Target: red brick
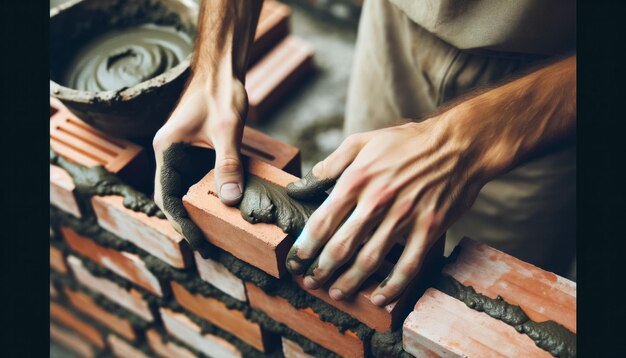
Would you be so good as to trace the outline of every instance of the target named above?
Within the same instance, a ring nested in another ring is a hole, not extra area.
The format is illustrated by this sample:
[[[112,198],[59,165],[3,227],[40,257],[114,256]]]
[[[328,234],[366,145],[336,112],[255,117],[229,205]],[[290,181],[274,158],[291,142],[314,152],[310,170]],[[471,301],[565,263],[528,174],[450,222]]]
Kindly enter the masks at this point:
[[[249,103],[248,118],[253,121],[260,121],[267,112],[290,90],[297,84],[304,74],[312,68],[313,60],[313,49],[301,40],[292,36],[287,36],[249,69],[246,75],[246,87]]]
[[[422,270],[414,280],[412,285],[408,288],[394,301],[381,308],[373,304],[370,299],[372,293],[391,271],[395,262],[385,261],[379,270],[367,280],[351,300],[335,301],[328,294],[331,282],[327,283],[324,287],[316,290],[307,289],[304,285],[302,276],[293,276],[292,278],[301,289],[346,313],[379,332],[385,332],[400,326],[405,318],[406,308],[414,304],[417,285],[428,277],[428,270]],[[443,257],[444,239],[437,242],[425,257],[423,268],[433,268],[440,267]]]
[[[182,286],[174,281],[171,282],[172,291],[177,302],[188,311],[234,335],[246,343],[260,351],[265,353],[270,336],[260,325],[245,318],[242,312],[234,309],[230,309],[221,301],[214,298],[202,296],[201,294],[193,294],[188,291]]]
[[[253,307],[263,311],[274,320],[283,324],[314,342],[344,357],[361,357],[365,356],[365,345],[356,334],[348,330],[343,333],[332,323],[322,321],[316,313],[310,308],[302,309],[298,309],[294,307],[284,298],[277,296],[270,296],[252,283],[246,282],[246,287],[250,304]]]
[[[71,255],[66,259],[77,281],[86,287],[101,294],[116,303],[134,313],[145,320],[151,322],[154,318],[147,303],[140,292],[132,288],[128,290],[105,278],[92,275],[83,265],[81,261],[76,257]]]
[[[282,337],[282,343],[283,353],[285,358],[314,358],[310,354],[305,353],[301,346],[294,342],[286,338]]]
[[[129,343],[113,334],[109,334],[107,337],[108,342],[114,355],[119,358],[150,358],[140,350],[134,347]]]
[[[241,357],[241,352],[229,342],[220,337],[209,334],[202,335],[200,327],[183,314],[175,312],[166,308],[160,308],[161,317],[164,325],[169,334],[177,338],[191,347],[209,356],[216,357]]]
[[[64,291],[65,295],[75,308],[87,315],[100,322],[105,326],[108,327],[131,341],[135,341],[137,337],[130,321],[126,319],[117,316],[107,311],[95,302],[91,297],[84,293],[79,291],[75,291],[65,287]]]
[[[60,249],[57,248],[52,245],[50,245],[50,266],[55,270],[61,273],[67,273],[68,271],[66,263],[62,253]]]
[[[99,245],[94,241],[77,233],[69,227],[62,227],[61,230],[67,244],[75,251],[106,268],[158,296],[162,296],[162,289],[158,279],[146,267],[144,262],[138,255],[126,252],[122,252]]]
[[[155,353],[161,357],[166,358],[194,358],[195,356],[191,351],[181,346],[170,341],[168,342],[164,342],[160,334],[154,329],[149,329],[146,333],[147,340],[150,347]]]
[[[73,351],[82,357],[86,358],[90,358],[95,357],[96,353],[94,347],[79,336],[75,333],[64,329],[51,322],[50,325],[50,338],[60,344]]]
[[[59,102],[55,102],[54,106],[59,110],[50,117],[50,145],[53,150],[66,159],[88,167],[98,165],[102,165],[109,171],[117,175],[129,184],[139,188],[145,188],[149,180],[145,174],[148,167],[147,157],[141,146],[135,144],[127,140],[114,138],[92,127],[77,117]],[[53,102],[51,98],[51,107]]]
[[[94,196],[91,201],[99,225],[105,229],[132,243],[176,268],[184,268],[189,266],[192,261],[191,251],[184,237],[176,232],[168,221],[154,216],[149,216],[141,212],[136,212],[123,206],[122,196]]]
[[[238,209],[222,204],[215,191],[213,178],[214,174],[212,170],[199,182],[191,187],[187,194],[183,198],[183,202],[187,211],[191,218],[200,228],[209,242],[275,277],[281,277],[286,273],[285,262],[286,254],[294,240],[275,225],[262,223],[252,224],[243,219]],[[297,180],[297,178],[270,165],[252,158],[247,162],[245,171],[279,185],[285,186],[290,182]]]
[[[463,302],[432,288],[427,290],[417,303],[413,312],[408,315],[403,327],[403,349],[414,356],[431,356],[460,357],[552,357],[549,353],[536,346],[534,342],[527,336],[516,331],[514,327],[468,307]]]
[[[105,345],[104,339],[102,335],[98,330],[87,323],[65,308],[58,304],[50,301],[50,315],[51,319],[56,321],[73,330],[81,336],[86,339],[100,349],[104,349]]]
[[[478,292],[492,298],[499,296],[503,297],[507,302],[520,306],[531,320],[539,322],[549,320],[556,321],[576,333],[576,283],[527,263],[498,250],[465,237],[460,244],[460,252],[455,262],[444,267],[443,273],[453,277],[464,285],[471,286]]]
[[[204,259],[197,251],[194,254],[199,275],[201,279],[236,299],[243,301],[247,301],[244,282],[227,269],[225,266],[218,262],[211,259]]]
[[[300,150],[296,147],[275,139],[263,133],[248,126],[244,126],[241,148],[241,152],[246,156],[264,161],[267,163],[288,173],[299,177],[301,174],[301,165]]]
[[[70,175],[63,169],[54,165],[50,165],[50,203],[56,207],[78,218],[82,217],[74,194],[75,186]]]
[[[250,59],[250,63],[254,62],[269,50],[274,45],[288,34],[289,30],[288,22],[291,11],[288,6],[274,1],[264,1],[262,9],[259,18],[256,30],[254,43],[251,49]]]

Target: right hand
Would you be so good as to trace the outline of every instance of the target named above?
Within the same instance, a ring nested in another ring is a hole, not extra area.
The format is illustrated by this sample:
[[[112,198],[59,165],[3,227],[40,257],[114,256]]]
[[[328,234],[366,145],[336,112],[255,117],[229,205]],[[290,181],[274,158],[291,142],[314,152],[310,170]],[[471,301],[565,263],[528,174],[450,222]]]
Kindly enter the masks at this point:
[[[247,96],[243,83],[235,78],[231,80],[220,81],[218,88],[211,88],[208,81],[192,79],[169,119],[156,134],[153,141],[156,160],[156,168],[154,200],[164,213],[175,229],[185,237],[193,248],[203,253],[202,246],[206,246],[206,242],[201,231],[189,218],[182,202],[182,198],[191,186],[201,179],[212,167],[213,158],[207,158],[203,163],[192,159],[193,148],[188,146],[209,147],[215,150],[214,166],[215,170],[215,189],[223,203],[234,206],[241,200],[244,186],[241,160],[239,150],[248,107]]]

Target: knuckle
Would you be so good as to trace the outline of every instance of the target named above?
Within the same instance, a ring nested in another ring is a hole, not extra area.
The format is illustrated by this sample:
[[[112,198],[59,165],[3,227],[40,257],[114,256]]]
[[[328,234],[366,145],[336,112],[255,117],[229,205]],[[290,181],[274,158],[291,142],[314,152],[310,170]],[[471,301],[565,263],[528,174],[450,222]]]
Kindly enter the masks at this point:
[[[342,144],[346,147],[350,148],[351,147],[355,147],[360,146],[363,141],[363,134],[359,133],[355,133],[355,134],[350,135],[344,140]]]
[[[335,262],[343,263],[348,259],[349,253],[349,247],[343,240],[338,242],[334,242],[330,243],[328,249],[328,253],[331,259]]]
[[[367,274],[371,274],[375,272],[378,268],[382,258],[378,255],[370,253],[366,253],[358,258],[356,263],[359,270]]]
[[[238,172],[241,166],[241,161],[237,158],[232,157],[228,157],[220,160],[216,165],[216,170],[217,170],[222,173],[227,173]]]
[[[419,269],[419,263],[417,262],[409,262],[411,263],[407,263],[399,265],[398,269],[401,274],[406,278],[411,278],[416,274]]]

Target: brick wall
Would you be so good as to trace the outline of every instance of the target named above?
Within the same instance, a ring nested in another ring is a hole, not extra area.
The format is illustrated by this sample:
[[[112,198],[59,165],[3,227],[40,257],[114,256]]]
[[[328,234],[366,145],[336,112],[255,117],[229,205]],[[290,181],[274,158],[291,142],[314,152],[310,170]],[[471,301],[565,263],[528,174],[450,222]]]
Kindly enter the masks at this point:
[[[355,357],[378,356],[482,356],[487,354],[546,356],[546,350],[538,347],[528,336],[486,314],[473,310],[460,300],[435,289],[440,276],[449,276],[489,297],[499,296],[520,307],[535,321],[554,320],[575,333],[575,284],[467,239],[443,267],[443,239],[431,250],[415,283],[395,301],[382,308],[370,304],[369,293],[386,277],[397,258],[398,246],[352,301],[335,302],[322,290],[307,290],[299,277],[289,277],[283,263],[294,238],[272,225],[247,223],[236,209],[222,205],[213,192],[212,171],[190,188],[183,202],[213,248],[210,259],[193,252],[182,236],[175,231],[165,219],[127,208],[121,195],[90,195],[62,165],[51,164],[50,297],[50,337],[82,356],[155,357],[245,357],[278,356],[292,357],[331,356]],[[252,119],[260,120],[312,64],[309,46],[288,34],[289,8],[273,1],[266,1],[257,35],[258,45],[247,77]],[[136,143],[114,138],[95,130],[67,111],[61,104],[51,98],[50,146],[58,155],[77,166],[100,166],[150,197],[152,159],[149,150]],[[241,150],[248,158],[246,171],[283,187],[301,174],[299,150],[246,126]]]

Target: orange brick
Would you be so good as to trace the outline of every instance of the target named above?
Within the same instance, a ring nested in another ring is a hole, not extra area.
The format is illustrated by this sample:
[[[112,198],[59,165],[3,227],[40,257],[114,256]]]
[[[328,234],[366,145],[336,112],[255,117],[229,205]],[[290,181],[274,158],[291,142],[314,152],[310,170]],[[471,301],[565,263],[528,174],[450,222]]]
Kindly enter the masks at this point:
[[[252,224],[243,219],[238,209],[222,204],[215,191],[213,178],[214,174],[212,170],[199,182],[191,187],[187,194],[183,198],[183,203],[190,217],[200,228],[209,242],[275,277],[282,277],[286,272],[285,261],[286,255],[294,239],[275,225],[262,223]],[[279,185],[285,186],[297,178],[270,165],[251,158],[245,165],[247,172]]]
[[[245,290],[245,286],[243,281],[228,270],[225,266],[218,262],[211,259],[204,259],[197,251],[194,254],[199,275],[201,279],[236,299],[243,301],[247,301]]]
[[[70,175],[63,169],[54,165],[50,165],[50,203],[56,207],[80,219],[81,215],[78,204],[74,195],[75,185]]]
[[[255,36],[255,40],[251,49],[250,60],[251,64],[264,54],[279,41],[287,35],[289,31],[288,26],[290,11],[289,7],[278,2],[270,1],[265,1],[262,7],[257,26]]]
[[[147,340],[150,347],[155,353],[161,357],[166,358],[194,358],[195,356],[191,351],[179,345],[172,342],[164,342],[160,334],[154,329],[149,329],[146,333]]]
[[[492,298],[499,296],[503,297],[505,301],[520,306],[530,319],[538,322],[552,320],[561,324],[576,333],[576,283],[527,263],[498,250],[465,237],[460,244],[460,252],[455,262],[444,267],[443,273],[453,277],[466,286],[471,286],[478,292]]]
[[[94,347],[79,336],[76,333],[63,329],[51,322],[50,325],[50,338],[60,344],[73,351],[82,357],[86,358],[90,358],[95,357],[96,353]]]
[[[266,351],[267,345],[271,335],[263,329],[260,325],[245,318],[242,312],[234,309],[228,309],[223,302],[214,298],[202,296],[201,294],[193,294],[188,291],[182,286],[173,280],[171,283],[172,291],[177,302],[184,308],[203,319],[229,332],[251,346],[262,352]]]
[[[108,342],[114,355],[119,358],[149,358],[145,353],[129,344],[129,343],[113,334],[109,334],[107,337]]]
[[[246,75],[246,82],[245,86],[248,94],[249,103],[248,118],[253,121],[260,121],[267,112],[290,90],[297,84],[304,74],[312,68],[313,60],[313,49],[301,40],[293,36],[287,36],[249,69]]]
[[[132,341],[135,341],[137,337],[130,321],[126,319],[117,316],[107,311],[97,304],[91,297],[84,293],[79,291],[75,291],[65,287],[64,293],[75,308],[103,324],[124,337]]]
[[[176,232],[168,221],[154,216],[149,216],[141,212],[136,212],[123,206],[122,196],[94,196],[91,200],[94,211],[100,226],[122,238],[129,241],[175,268],[184,268],[189,266],[192,261],[191,251],[188,244],[180,234]]]
[[[55,106],[57,110],[50,118],[50,145],[53,150],[66,159],[85,166],[103,165],[107,170],[117,175],[127,183],[139,189],[150,187],[149,178],[145,174],[148,168],[147,156],[143,151],[142,147],[127,140],[114,138],[92,127],[74,115],[62,103],[51,99],[51,107]]]
[[[468,307],[464,303],[433,288],[427,290],[417,303],[413,312],[408,315],[403,327],[403,349],[414,356],[427,356],[468,357],[552,357],[549,353],[536,346],[534,342],[526,335],[518,333],[514,327]]]
[[[311,308],[301,309],[297,309],[290,304],[286,299],[278,296],[270,296],[252,283],[246,282],[246,287],[250,304],[253,307],[263,311],[274,320],[283,324],[314,342],[344,357],[361,357],[365,356],[365,345],[356,334],[350,331],[341,332],[333,323],[321,321],[319,317]]]
[[[175,337],[197,350],[209,356],[216,357],[241,357],[241,352],[229,342],[220,337],[209,334],[202,335],[200,327],[183,314],[175,312],[166,308],[160,308],[161,317],[164,325],[169,334]]]
[[[80,235],[68,227],[62,227],[61,230],[67,244],[75,251],[117,274],[153,293],[158,296],[163,296],[161,286],[157,278],[147,269],[143,260],[137,255],[126,252],[122,252],[102,246],[90,239]]]
[[[407,308],[415,303],[417,285],[423,280],[427,278],[428,270],[423,270],[413,281],[413,285],[408,288],[394,301],[381,308],[373,304],[370,299],[372,293],[391,271],[394,263],[386,260],[379,270],[367,280],[351,300],[335,301],[328,294],[331,282],[327,283],[323,288],[312,290],[305,287],[303,283],[303,276],[292,276],[293,280],[301,289],[335,307],[360,321],[366,325],[380,332],[385,332],[400,326],[405,318]],[[445,240],[441,239],[437,242],[425,257],[423,268],[434,267],[441,267]]]
[[[282,343],[283,353],[285,358],[314,358],[310,354],[305,353],[301,346],[294,342],[286,338],[282,337]]]
[[[148,304],[142,296],[140,292],[133,288],[127,290],[115,283],[105,278],[94,276],[86,269],[79,258],[69,255],[67,261],[77,281],[86,287],[101,294],[116,303],[134,313],[145,320],[150,322],[154,320]]]
[[[65,308],[54,302],[50,302],[50,317],[56,321],[73,330],[99,348],[104,350],[105,344],[102,334],[96,329],[82,320]]]
[[[286,172],[295,176],[301,176],[301,165],[300,150],[296,147],[275,139],[263,133],[248,126],[244,126],[241,148],[241,152],[246,156],[264,161],[269,164]]]
[[[60,249],[57,248],[52,245],[50,245],[50,266],[55,270],[61,273],[67,273],[68,271],[63,255]]]

